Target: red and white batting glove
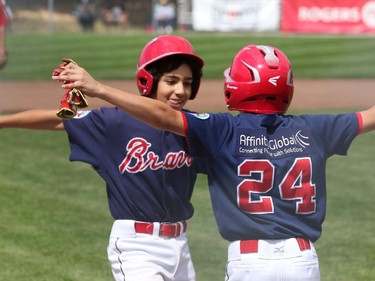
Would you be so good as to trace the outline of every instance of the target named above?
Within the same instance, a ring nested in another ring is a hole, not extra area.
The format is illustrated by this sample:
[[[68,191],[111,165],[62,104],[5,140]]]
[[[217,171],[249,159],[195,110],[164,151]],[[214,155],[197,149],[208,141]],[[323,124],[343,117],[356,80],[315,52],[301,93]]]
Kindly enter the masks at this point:
[[[79,90],[75,88],[71,88],[66,90],[62,97],[59,110],[56,114],[59,118],[64,119],[70,119],[76,116],[78,108],[83,108],[88,107],[88,103],[86,99],[84,94]],[[67,64],[71,63],[78,64],[71,59],[67,58],[62,58],[63,63],[60,64],[59,68],[53,70],[53,76],[59,76],[64,69]],[[63,81],[64,84],[71,84],[73,81]]]

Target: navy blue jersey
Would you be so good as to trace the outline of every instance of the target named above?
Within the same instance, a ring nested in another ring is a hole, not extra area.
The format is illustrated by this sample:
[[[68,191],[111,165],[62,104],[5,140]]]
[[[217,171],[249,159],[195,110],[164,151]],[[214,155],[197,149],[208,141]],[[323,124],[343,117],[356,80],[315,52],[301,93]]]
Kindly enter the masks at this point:
[[[63,122],[69,138],[71,152],[70,160],[89,163],[104,180],[106,185],[110,212],[114,219],[126,219],[155,222],[174,222],[189,219],[193,214],[193,207],[190,202],[197,171],[197,166],[191,157],[186,154],[186,139],[170,133],[157,130],[137,120],[118,108],[104,108],[97,110],[79,112],[75,118]]]
[[[361,129],[357,113],[334,115],[304,115],[300,116],[240,114],[234,117],[231,113],[208,114],[184,114],[185,127],[191,156],[204,156],[208,161],[208,178],[213,208],[219,229],[223,238],[230,241],[256,239],[285,239],[295,237],[305,237],[314,242],[320,237],[322,224],[326,214],[326,160],[334,154],[345,155],[352,141]]]

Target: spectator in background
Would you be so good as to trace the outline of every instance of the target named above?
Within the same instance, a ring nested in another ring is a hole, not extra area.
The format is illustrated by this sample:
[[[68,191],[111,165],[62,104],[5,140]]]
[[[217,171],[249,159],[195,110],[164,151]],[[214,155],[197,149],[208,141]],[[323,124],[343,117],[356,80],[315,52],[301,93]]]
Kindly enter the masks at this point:
[[[96,16],[96,7],[95,3],[91,0],[78,0],[77,7],[76,9],[73,13],[82,27],[83,31],[93,31],[94,29],[94,24],[97,17]]]
[[[173,32],[173,28],[176,17],[176,12],[175,5],[167,0],[159,0],[159,3],[156,4],[154,8],[154,19],[156,26],[156,32],[161,33],[165,33],[169,34]]]
[[[102,18],[104,24],[108,29],[110,26],[114,26],[118,27],[123,32],[126,28],[128,20],[128,12],[126,8],[125,1],[121,0],[115,0],[113,1],[109,1],[109,2],[106,7],[103,11]]]
[[[6,10],[6,5],[5,0],[0,0],[0,70],[4,68],[8,60],[8,54],[6,46],[6,28],[9,22],[9,21]]]

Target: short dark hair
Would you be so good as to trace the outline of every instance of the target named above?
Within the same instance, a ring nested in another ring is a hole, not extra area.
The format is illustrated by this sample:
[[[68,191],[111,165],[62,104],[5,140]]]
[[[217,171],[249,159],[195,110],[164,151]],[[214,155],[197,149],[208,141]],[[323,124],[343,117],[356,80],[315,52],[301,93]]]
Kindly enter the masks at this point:
[[[195,60],[189,56],[181,54],[177,54],[175,55],[171,55],[156,61],[148,65],[146,69],[153,77],[153,84],[152,88],[150,92],[152,97],[155,93],[156,95],[158,83],[160,79],[163,74],[169,72],[178,68],[183,64],[187,64],[191,69],[193,78],[192,85],[192,93],[194,96],[191,96],[190,99],[194,98],[196,94],[199,87],[202,74],[202,70],[200,66],[198,66]]]

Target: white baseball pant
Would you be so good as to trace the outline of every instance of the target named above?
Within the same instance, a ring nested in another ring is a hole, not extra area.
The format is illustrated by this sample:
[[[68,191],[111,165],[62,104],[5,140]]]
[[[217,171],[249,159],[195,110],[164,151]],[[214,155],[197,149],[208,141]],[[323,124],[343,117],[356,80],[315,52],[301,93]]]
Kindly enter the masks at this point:
[[[228,260],[225,279],[227,281],[320,281],[320,276],[318,259],[315,248],[313,243],[305,239],[299,238],[290,238],[292,239],[274,240],[253,240],[235,241],[230,243],[228,249]]]
[[[114,278],[117,281],[195,281],[195,273],[187,241],[186,232],[186,222],[181,223],[167,224],[138,222],[131,220],[116,220],[112,227],[107,251]]]

